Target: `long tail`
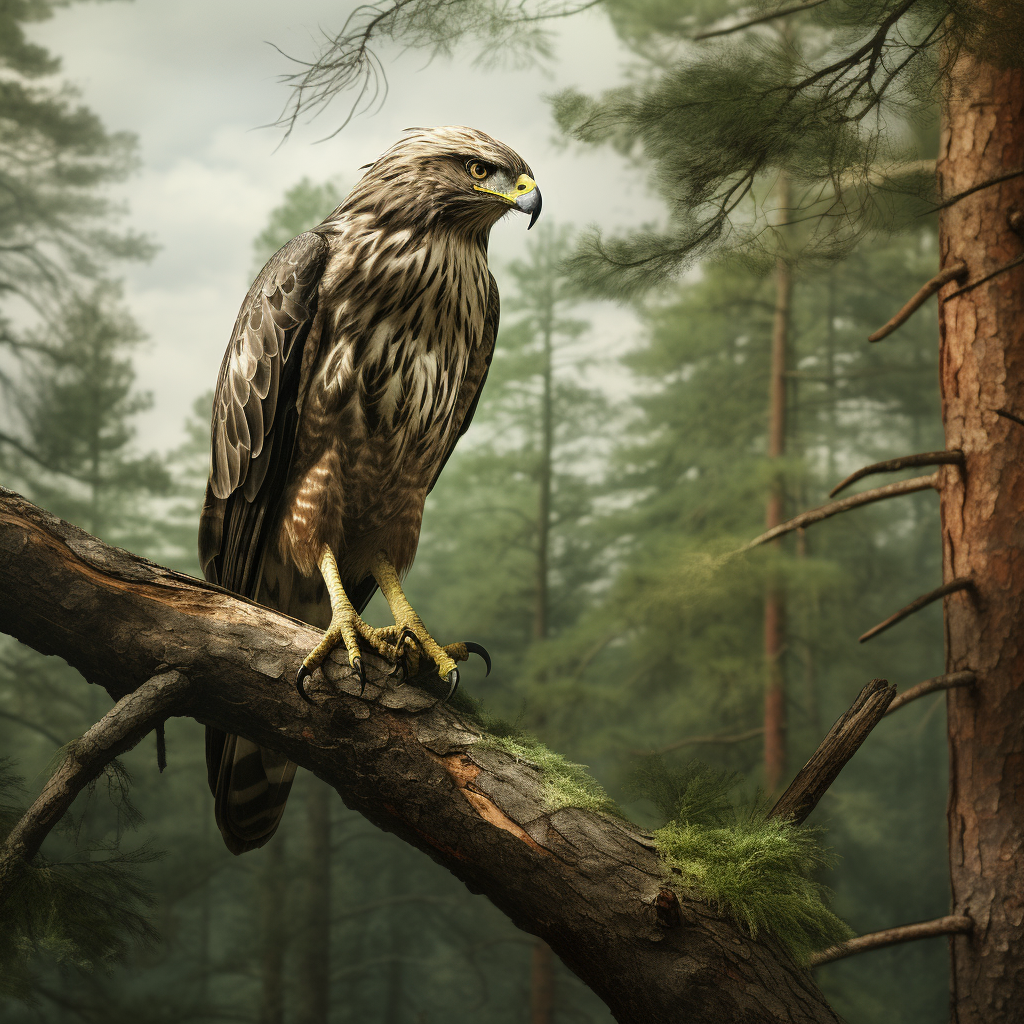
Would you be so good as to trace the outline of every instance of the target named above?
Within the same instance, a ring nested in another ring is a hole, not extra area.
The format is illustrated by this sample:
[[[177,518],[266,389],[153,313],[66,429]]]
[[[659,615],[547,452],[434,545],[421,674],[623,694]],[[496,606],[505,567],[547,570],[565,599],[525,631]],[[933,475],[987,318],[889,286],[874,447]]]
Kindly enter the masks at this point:
[[[206,751],[209,785],[215,797],[216,820],[227,848],[237,855],[262,847],[271,839],[281,822],[297,766],[283,755],[242,737],[206,727]],[[259,602],[323,629],[330,624],[330,606],[322,580],[303,578],[296,569],[267,558],[264,565],[259,590]],[[361,612],[376,589],[373,579],[369,578],[356,586],[346,588],[355,607]]]

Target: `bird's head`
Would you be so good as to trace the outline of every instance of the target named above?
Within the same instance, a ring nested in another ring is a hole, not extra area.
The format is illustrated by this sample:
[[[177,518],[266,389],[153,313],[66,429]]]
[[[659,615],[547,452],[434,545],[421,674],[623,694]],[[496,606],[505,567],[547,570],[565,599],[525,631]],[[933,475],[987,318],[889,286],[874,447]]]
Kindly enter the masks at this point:
[[[440,223],[451,229],[485,233],[506,213],[514,209],[529,214],[531,228],[541,212],[541,194],[528,165],[513,150],[480,131],[464,127],[452,126],[414,130],[372,164],[344,206],[372,209],[375,214],[397,224],[405,220]]]

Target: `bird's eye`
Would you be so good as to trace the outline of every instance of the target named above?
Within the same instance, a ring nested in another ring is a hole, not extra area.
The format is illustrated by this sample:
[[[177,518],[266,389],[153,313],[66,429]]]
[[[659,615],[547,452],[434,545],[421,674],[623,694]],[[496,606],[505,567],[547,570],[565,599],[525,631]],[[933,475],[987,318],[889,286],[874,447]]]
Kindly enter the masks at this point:
[[[488,165],[481,161],[475,160],[467,162],[467,171],[475,180],[484,180],[491,172],[492,168]]]

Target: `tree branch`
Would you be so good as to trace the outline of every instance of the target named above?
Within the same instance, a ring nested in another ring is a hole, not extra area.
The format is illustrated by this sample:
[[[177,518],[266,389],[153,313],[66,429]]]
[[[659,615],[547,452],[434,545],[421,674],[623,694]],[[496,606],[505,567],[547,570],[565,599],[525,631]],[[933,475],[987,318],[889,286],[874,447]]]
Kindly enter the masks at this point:
[[[182,705],[188,690],[188,680],[178,672],[170,671],[151,679],[123,698],[97,723],[72,745],[64,761],[48,782],[40,795],[12,830],[0,851],[0,908],[11,894],[21,870],[38,852],[45,838],[70,807],[77,795],[100,774],[112,760],[134,746]]]
[[[969,271],[965,262],[957,261],[944,269],[923,285],[907,303],[881,328],[868,337],[868,342],[877,342],[885,338],[909,319],[911,315],[944,285],[950,281],[962,279]]]
[[[749,27],[812,9],[828,1],[826,0],[807,0],[803,2],[780,8],[772,12],[748,19],[728,27],[698,33],[690,38],[694,41],[698,41],[734,33]]]
[[[992,271],[978,280],[971,282],[945,296],[943,300],[944,302],[970,291],[979,286],[1008,271],[1024,264],[1024,255],[1021,255],[1005,264]]]
[[[922,476],[872,489],[850,497],[836,501],[803,513],[767,531],[746,544],[740,551],[745,552],[770,541],[778,537],[821,521],[837,514],[865,505],[890,498],[929,489],[938,490],[940,486],[939,473],[934,473],[928,476]]]
[[[959,578],[951,581],[918,598],[860,636],[859,642],[864,643],[937,600],[955,592],[973,588],[975,584],[971,578]]]
[[[802,823],[809,815],[844,767],[884,715],[897,690],[884,679],[874,679],[864,687],[849,710],[840,717],[782,796],[769,812],[769,817],[786,818],[797,824]]]
[[[890,714],[908,703],[933,692],[943,689],[974,685],[977,677],[973,671],[966,670],[942,675],[921,682],[898,694],[888,708],[886,715]]]
[[[730,744],[743,742],[764,734],[764,727],[760,726],[735,734],[711,734],[686,737],[653,751],[649,749],[635,749],[630,751],[631,754],[639,756],[655,753],[661,754],[673,751],[687,745],[712,744]]]
[[[293,684],[298,665],[322,634],[301,622],[99,542],[8,491],[0,490],[0,620],[11,633],[38,650],[62,656],[118,701],[160,673],[177,672],[192,682],[175,711],[278,750],[334,787],[348,804],[375,824],[422,850],[496,905],[520,927],[543,938],[624,1024],[742,1020],[747,1024],[839,1023],[805,971],[767,936],[754,941],[741,927],[703,903],[680,897],[678,919],[658,908],[669,876],[649,833],[612,815],[548,804],[546,778],[538,766],[486,745],[480,727],[402,677],[398,669],[366,652],[366,696],[343,654],[330,658],[308,687],[318,706],[304,704]],[[729,980],[708,986],[708,976]]]
[[[964,454],[959,451],[938,451],[911,455],[883,461],[863,467],[851,474],[834,487],[829,493],[829,497],[833,497],[854,483],[867,476],[883,472],[894,472],[907,468],[933,465],[948,464],[964,465]]]
[[[973,931],[973,922],[969,917],[958,915],[951,915],[930,921],[895,927],[863,935],[813,955],[811,959],[811,967],[817,967],[851,955],[904,942],[950,934],[968,933]]]

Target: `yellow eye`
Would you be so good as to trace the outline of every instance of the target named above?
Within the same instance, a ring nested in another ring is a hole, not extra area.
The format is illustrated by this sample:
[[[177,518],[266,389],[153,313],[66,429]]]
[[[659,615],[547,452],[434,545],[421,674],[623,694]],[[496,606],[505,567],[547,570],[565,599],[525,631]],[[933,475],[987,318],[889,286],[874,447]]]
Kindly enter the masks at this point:
[[[467,165],[468,172],[475,180],[483,180],[489,175],[491,168],[486,164],[480,161],[470,161]]]

